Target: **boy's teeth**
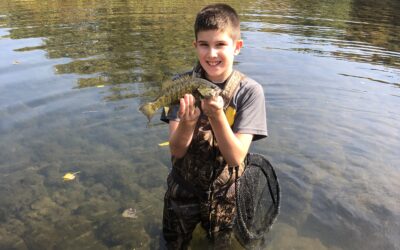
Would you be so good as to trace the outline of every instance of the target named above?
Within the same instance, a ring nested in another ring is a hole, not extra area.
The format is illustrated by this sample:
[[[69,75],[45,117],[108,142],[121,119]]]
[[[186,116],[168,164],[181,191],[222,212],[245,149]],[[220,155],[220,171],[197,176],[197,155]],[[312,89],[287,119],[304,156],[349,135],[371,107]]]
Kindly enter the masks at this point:
[[[218,62],[211,62],[209,61],[208,63],[209,65],[214,66],[220,63]]]

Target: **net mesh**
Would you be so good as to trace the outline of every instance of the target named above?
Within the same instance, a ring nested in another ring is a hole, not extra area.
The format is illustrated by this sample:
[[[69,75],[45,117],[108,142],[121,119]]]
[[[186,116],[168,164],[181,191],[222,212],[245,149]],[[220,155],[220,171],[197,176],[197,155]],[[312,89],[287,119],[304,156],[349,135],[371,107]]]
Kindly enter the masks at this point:
[[[275,172],[269,161],[263,156],[259,154],[250,153],[247,157],[247,165],[243,174],[236,182],[236,196],[237,208],[234,227],[235,236],[242,245],[247,246],[263,238],[263,236],[267,233],[277,217],[279,212],[280,200],[280,190],[278,180]]]

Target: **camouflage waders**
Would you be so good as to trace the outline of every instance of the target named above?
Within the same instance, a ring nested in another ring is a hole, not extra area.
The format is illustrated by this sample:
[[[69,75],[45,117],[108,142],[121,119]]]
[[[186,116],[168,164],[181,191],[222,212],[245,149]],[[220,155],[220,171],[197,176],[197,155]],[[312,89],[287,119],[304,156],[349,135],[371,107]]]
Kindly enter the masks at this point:
[[[199,222],[207,232],[209,237],[216,242],[215,248],[220,250],[222,245],[228,247],[231,233],[232,224],[235,213],[235,196],[234,183],[238,172],[239,177],[244,169],[244,165],[234,167],[227,165],[220,152],[207,117],[201,114],[196,126],[192,141],[185,156],[179,159],[172,157],[172,170],[167,179],[168,186],[164,202],[163,227],[164,240],[166,240],[168,249],[187,249],[191,240],[193,231]],[[243,75],[235,70],[227,82],[222,95],[226,109]]]

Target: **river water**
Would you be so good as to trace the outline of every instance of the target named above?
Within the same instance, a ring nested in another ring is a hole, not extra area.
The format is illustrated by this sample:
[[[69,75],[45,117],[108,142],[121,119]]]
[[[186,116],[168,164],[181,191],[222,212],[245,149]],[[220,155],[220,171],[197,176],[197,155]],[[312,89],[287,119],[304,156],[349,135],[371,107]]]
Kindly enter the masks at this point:
[[[162,80],[192,67],[196,60],[191,43],[193,39],[192,26],[196,12],[208,1],[67,0],[8,0],[0,2],[0,249],[158,249],[164,192],[170,165],[168,148],[157,145],[167,140],[168,127],[155,119],[149,127],[146,119],[138,110],[138,105],[154,97],[160,90]],[[253,144],[251,151],[264,154],[275,166],[282,190],[281,213],[260,249],[400,249],[400,74],[400,2],[396,0],[320,0],[260,0],[256,1],[227,1],[240,13],[244,46],[234,66],[263,85],[267,104],[269,137]],[[197,228],[192,243],[192,249],[205,249],[209,243],[201,230]],[[136,211],[135,218],[121,217],[122,212],[129,207]],[[63,174],[79,171],[74,181],[62,181]],[[231,249],[241,249],[235,243]]]

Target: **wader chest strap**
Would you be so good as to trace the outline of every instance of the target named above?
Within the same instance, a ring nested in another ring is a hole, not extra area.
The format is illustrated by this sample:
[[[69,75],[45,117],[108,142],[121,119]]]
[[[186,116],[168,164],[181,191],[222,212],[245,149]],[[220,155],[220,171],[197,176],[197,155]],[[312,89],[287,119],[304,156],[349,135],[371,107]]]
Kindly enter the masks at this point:
[[[228,107],[233,96],[235,92],[238,88],[242,79],[244,78],[244,75],[238,71],[234,70],[231,76],[226,83],[221,95],[223,97],[224,103],[224,109],[225,111]]]

